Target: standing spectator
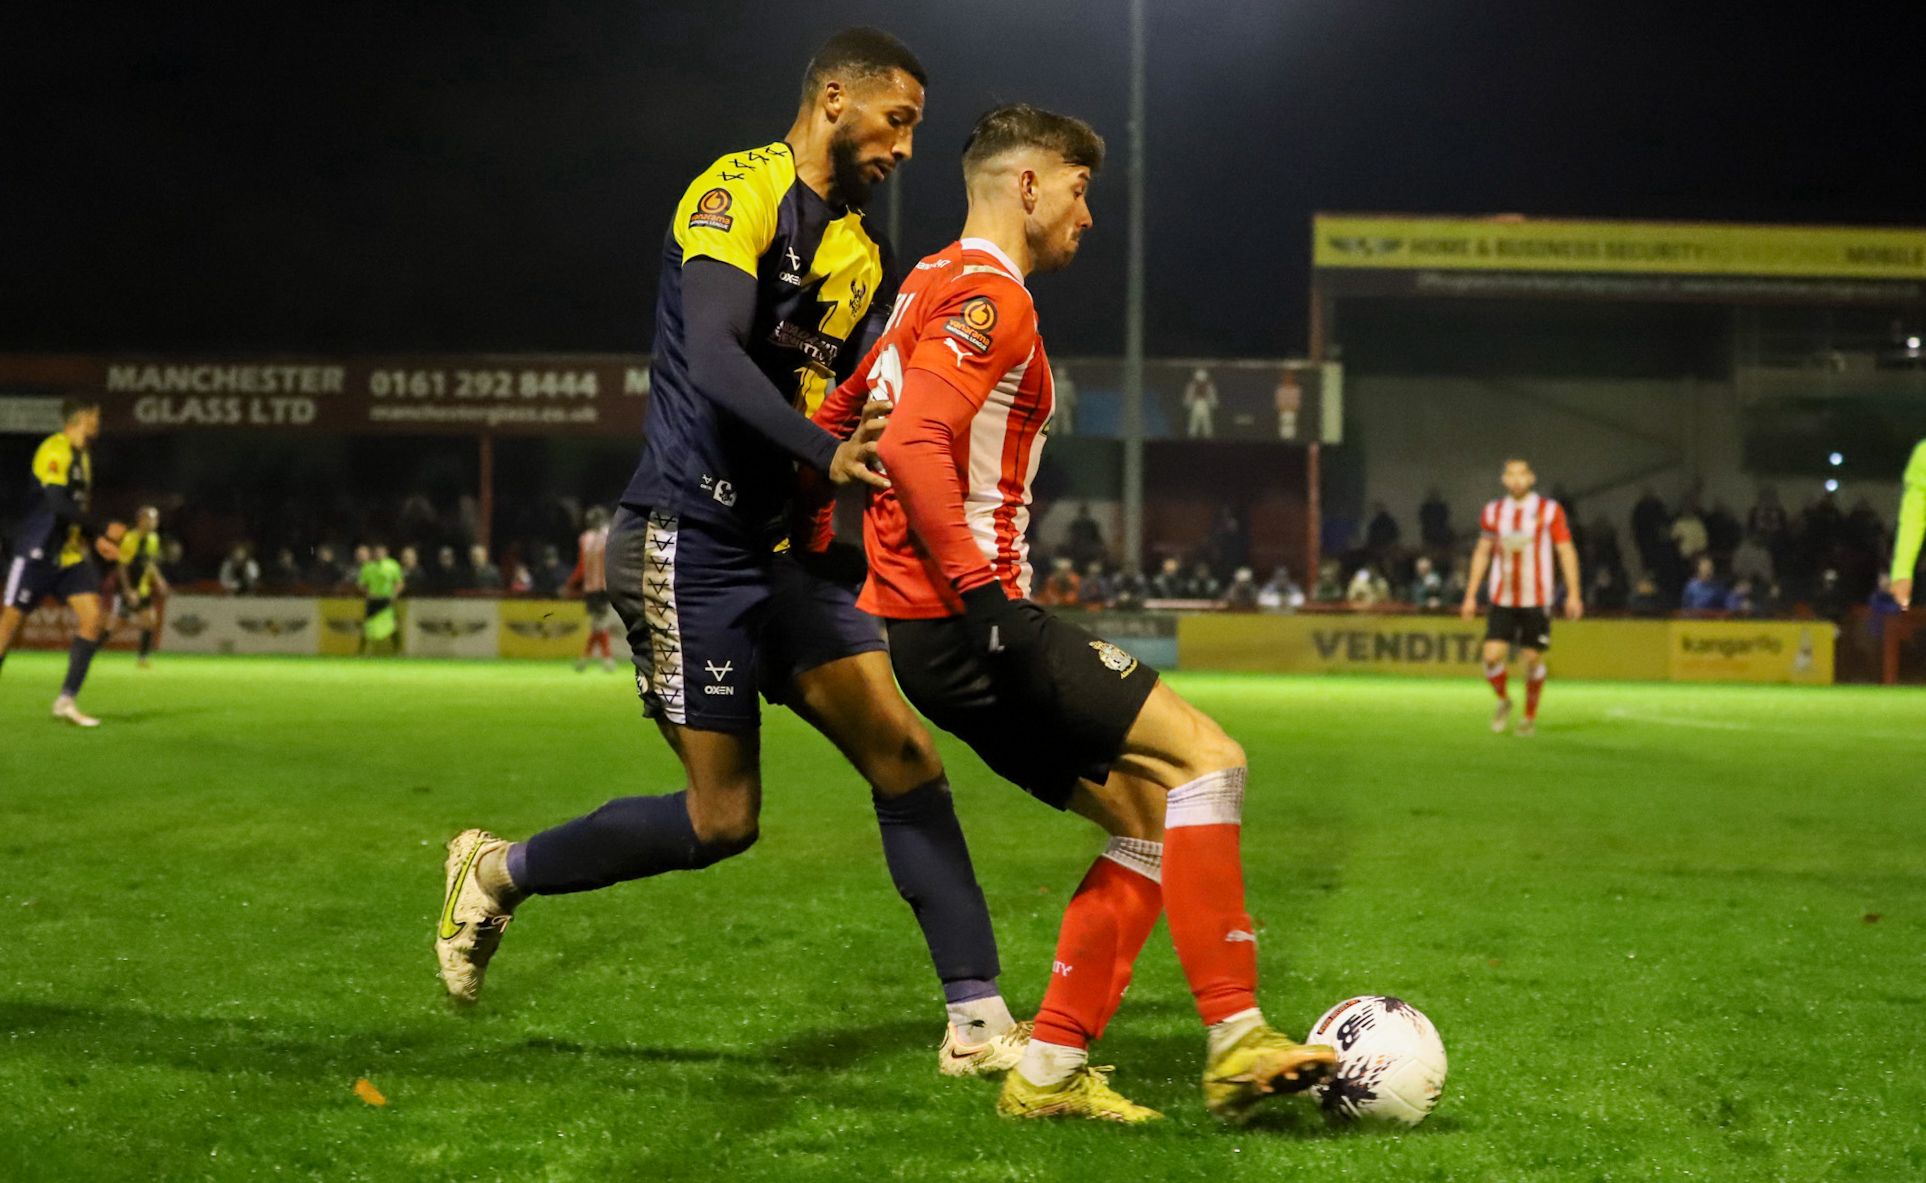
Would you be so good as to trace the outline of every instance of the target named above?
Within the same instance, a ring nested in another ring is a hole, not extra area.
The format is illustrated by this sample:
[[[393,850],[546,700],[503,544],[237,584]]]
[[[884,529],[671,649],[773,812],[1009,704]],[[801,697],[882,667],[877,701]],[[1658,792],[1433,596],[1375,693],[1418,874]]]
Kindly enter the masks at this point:
[[[320,543],[314,550],[312,559],[305,574],[305,582],[313,590],[321,594],[328,594],[342,582],[344,575],[334,547],[328,543]]]
[[[1647,574],[1658,570],[1665,565],[1667,549],[1676,552],[1669,539],[1670,516],[1663,503],[1651,488],[1647,486],[1633,509],[1631,523],[1634,543],[1642,566]]]
[[[1372,507],[1373,513],[1366,530],[1366,547],[1376,559],[1383,560],[1398,543],[1401,536],[1401,530],[1383,502],[1375,502]]]
[[[1761,578],[1771,575],[1775,570],[1775,561],[1760,535],[1748,532],[1741,540],[1731,557],[1730,568],[1735,576]]]
[[[1775,541],[1782,540],[1788,533],[1790,522],[1773,485],[1760,486],[1755,504],[1749,512],[1746,525],[1747,533],[1757,538],[1770,549]]]
[[[1444,578],[1436,571],[1432,560],[1427,556],[1420,556],[1415,560],[1413,576],[1406,599],[1421,611],[1429,612],[1443,610],[1446,604]]]
[[[1248,567],[1238,567],[1223,594],[1223,605],[1227,610],[1248,612],[1258,610],[1259,588],[1255,581],[1252,569]]]
[[[1070,553],[1074,562],[1085,565],[1102,559],[1106,552],[1101,527],[1091,514],[1089,503],[1080,504],[1077,515],[1070,524],[1068,531],[1068,541]]]
[[[1449,510],[1438,490],[1434,488],[1428,492],[1418,511],[1421,543],[1427,548],[1437,550],[1449,549],[1453,542],[1453,537],[1449,522]]]
[[[1207,368],[1199,367],[1193,373],[1182,394],[1182,401],[1187,413],[1187,434],[1189,438],[1214,438],[1214,413],[1220,401],[1217,389]]]
[[[466,575],[466,587],[470,590],[488,592],[500,592],[504,586],[503,575],[499,567],[490,561],[487,548],[479,543],[470,547],[468,568]]]
[[[1302,606],[1306,598],[1302,588],[1293,581],[1286,566],[1280,563],[1274,570],[1270,579],[1258,591],[1258,607],[1265,612],[1287,612],[1294,611]]]
[[[1613,568],[1616,581],[1622,589],[1624,585],[1624,563],[1617,532],[1607,519],[1601,517],[1585,532],[1589,551],[1586,557],[1586,567],[1594,569],[1601,566]]]
[[[258,590],[261,574],[259,566],[252,556],[250,546],[244,542],[234,544],[218,571],[218,582],[229,595],[252,595]]]
[[[1276,414],[1278,438],[1282,440],[1296,440],[1298,433],[1298,419],[1302,404],[1302,391],[1296,372],[1286,367],[1282,372],[1274,392],[1274,409]]]
[[[1687,612],[1709,612],[1722,610],[1726,599],[1726,590],[1717,578],[1714,560],[1708,555],[1701,555],[1697,561],[1695,578],[1686,584],[1680,606]]]
[[[1078,388],[1067,367],[1060,363],[1051,367],[1052,384],[1054,396],[1054,407],[1050,426],[1053,433],[1060,433],[1066,437],[1075,434],[1075,415],[1078,402]]]
[[[1739,547],[1744,537],[1744,527],[1723,501],[1715,501],[1711,510],[1704,518],[1708,549],[1717,559],[1728,562]]]
[[[1157,575],[1150,580],[1149,589],[1150,597],[1162,600],[1171,600],[1184,598],[1185,582],[1181,569],[1181,562],[1173,557],[1164,560]]]

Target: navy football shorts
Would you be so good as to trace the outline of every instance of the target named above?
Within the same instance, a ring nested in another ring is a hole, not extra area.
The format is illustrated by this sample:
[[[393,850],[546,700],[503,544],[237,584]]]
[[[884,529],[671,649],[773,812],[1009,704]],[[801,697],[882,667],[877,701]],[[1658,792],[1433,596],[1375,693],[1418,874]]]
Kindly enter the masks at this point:
[[[75,596],[99,593],[101,585],[99,574],[90,557],[84,557],[77,563],[62,567],[56,561],[21,555],[13,559],[8,567],[2,603],[28,613],[42,600],[50,598],[64,602]]]
[[[781,705],[795,676],[830,662],[885,647],[879,622],[856,607],[857,587],[814,572],[788,553],[775,553],[705,524],[666,513],[624,507],[617,509],[604,555],[609,596],[631,645],[638,689],[647,716],[702,730],[746,732],[759,726],[759,698]]]

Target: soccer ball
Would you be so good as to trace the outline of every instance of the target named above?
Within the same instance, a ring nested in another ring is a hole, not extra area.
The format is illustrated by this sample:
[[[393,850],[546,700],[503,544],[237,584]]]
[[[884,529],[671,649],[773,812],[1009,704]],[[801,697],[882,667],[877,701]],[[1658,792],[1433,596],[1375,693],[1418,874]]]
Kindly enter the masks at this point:
[[[1446,1052],[1434,1025],[1423,1013],[1397,997],[1361,995],[1336,1004],[1318,1020],[1304,1042],[1332,1046],[1338,1053],[1338,1067],[1330,1079],[1315,1088],[1324,1112],[1339,1120],[1363,1119],[1417,1125],[1432,1109],[1441,1095],[1447,1072]]]

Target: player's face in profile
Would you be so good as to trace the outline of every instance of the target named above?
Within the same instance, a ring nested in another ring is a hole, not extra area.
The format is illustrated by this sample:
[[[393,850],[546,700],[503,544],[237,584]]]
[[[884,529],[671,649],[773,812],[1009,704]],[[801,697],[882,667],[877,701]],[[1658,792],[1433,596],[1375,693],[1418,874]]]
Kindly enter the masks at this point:
[[[1027,232],[1037,272],[1057,271],[1068,266],[1074,258],[1083,235],[1094,223],[1086,200],[1091,177],[1088,167],[1066,163],[1056,157],[1053,163],[1042,166],[1037,172],[1037,204],[1030,217]]]
[[[885,181],[900,164],[912,156],[914,131],[923,118],[924,86],[899,68],[879,77],[860,80],[841,95],[836,128],[830,143],[833,184],[841,201],[860,208],[866,204],[872,187]]]
[[[99,409],[87,409],[77,413],[73,421],[80,434],[80,446],[84,447],[91,443],[99,435],[101,415]]]
[[[1507,463],[1503,473],[1502,482],[1508,493],[1515,497],[1521,498],[1529,494],[1535,484],[1535,474],[1528,464],[1521,461]]]

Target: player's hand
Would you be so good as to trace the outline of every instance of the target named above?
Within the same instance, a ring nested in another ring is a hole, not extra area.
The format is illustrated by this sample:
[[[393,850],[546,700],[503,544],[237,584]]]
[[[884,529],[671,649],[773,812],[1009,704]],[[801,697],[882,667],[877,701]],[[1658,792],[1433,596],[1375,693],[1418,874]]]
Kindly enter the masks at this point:
[[[122,523],[116,521],[107,523],[101,535],[95,539],[94,546],[97,553],[104,559],[117,562],[119,558],[119,543],[126,532],[126,526]]]
[[[886,428],[889,404],[874,400],[864,407],[862,418],[850,439],[838,446],[829,471],[829,478],[836,486],[858,483],[879,489],[890,488],[889,479],[877,470],[878,441]]]
[[[1564,613],[1568,620],[1576,621],[1582,618],[1584,611],[1583,601],[1578,596],[1569,596],[1565,602]]]
[[[1913,590],[1913,580],[1909,578],[1892,580],[1891,593],[1902,610],[1909,609]]]
[[[1000,582],[994,581],[962,593],[965,626],[969,633],[974,651],[981,655],[1000,660],[1026,649],[1030,631],[1029,624],[1006,594]]]
[[[1469,621],[1475,619],[1477,608],[1476,596],[1467,595],[1461,603],[1459,614],[1463,620]]]

